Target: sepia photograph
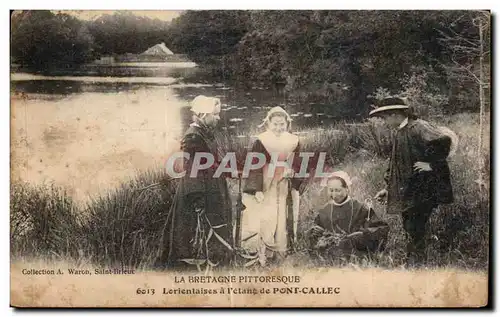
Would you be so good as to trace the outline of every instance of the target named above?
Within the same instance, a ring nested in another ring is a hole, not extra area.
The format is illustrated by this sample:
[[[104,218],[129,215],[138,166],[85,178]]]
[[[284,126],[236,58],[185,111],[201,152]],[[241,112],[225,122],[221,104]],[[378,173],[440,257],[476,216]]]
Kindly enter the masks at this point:
[[[492,229],[490,206],[492,14],[489,10],[186,10],[180,11],[10,10],[10,306],[17,308],[171,308],[184,307],[281,308],[285,307],[362,308],[479,308],[491,305],[490,277]]]

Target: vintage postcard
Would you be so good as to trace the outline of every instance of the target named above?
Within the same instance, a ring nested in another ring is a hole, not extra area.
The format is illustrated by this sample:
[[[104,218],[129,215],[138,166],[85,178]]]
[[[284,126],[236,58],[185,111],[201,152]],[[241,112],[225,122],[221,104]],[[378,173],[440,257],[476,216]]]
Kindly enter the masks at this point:
[[[10,73],[11,88],[10,299],[11,307],[199,307],[484,307],[491,304],[488,277],[490,265],[490,153],[491,11],[198,10],[176,11],[83,11],[27,10],[11,12]]]

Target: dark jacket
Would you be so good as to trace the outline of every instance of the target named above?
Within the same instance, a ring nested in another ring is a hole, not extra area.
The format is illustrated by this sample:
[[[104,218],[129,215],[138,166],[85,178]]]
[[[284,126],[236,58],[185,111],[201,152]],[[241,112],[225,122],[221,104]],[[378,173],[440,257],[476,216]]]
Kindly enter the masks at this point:
[[[453,202],[453,194],[449,167],[447,159],[451,146],[451,138],[443,133],[440,129],[426,121],[419,119],[414,120],[410,119],[407,125],[397,131],[395,135],[389,166],[386,175],[388,194],[387,212],[391,214],[400,213],[407,208],[424,203],[439,204],[445,204]],[[430,163],[432,171],[419,172],[414,170],[414,164],[419,161]]]
[[[342,205],[328,204],[319,210],[314,222],[318,226],[325,230],[326,233],[349,234],[356,232],[362,232],[363,234],[355,238],[349,246],[359,250],[366,250],[375,251],[386,243],[389,230],[389,226],[377,216],[373,209],[355,199],[354,198]],[[312,237],[310,243],[314,245],[318,242],[317,237]]]

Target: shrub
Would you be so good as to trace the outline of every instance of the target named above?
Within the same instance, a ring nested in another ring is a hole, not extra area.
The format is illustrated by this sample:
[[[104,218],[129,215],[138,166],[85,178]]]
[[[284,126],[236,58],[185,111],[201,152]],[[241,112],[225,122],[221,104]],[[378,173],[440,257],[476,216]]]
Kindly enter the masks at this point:
[[[86,220],[78,233],[83,242],[82,248],[86,258],[95,263],[103,265],[119,265],[129,267],[151,267],[161,266],[162,257],[166,247],[164,237],[166,223],[175,194],[177,181],[169,178],[164,170],[148,171],[139,175],[134,179],[109,193],[94,200],[84,211]]]

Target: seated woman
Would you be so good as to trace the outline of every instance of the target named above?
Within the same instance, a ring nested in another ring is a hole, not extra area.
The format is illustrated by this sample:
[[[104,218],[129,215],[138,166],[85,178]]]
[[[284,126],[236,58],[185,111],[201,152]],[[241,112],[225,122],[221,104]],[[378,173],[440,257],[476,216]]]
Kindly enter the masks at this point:
[[[329,200],[327,204],[320,209],[315,220],[315,225],[309,231],[309,237],[312,249],[320,252],[320,254],[336,257],[350,256],[352,254],[361,255],[368,252],[382,251],[386,244],[389,228],[387,224],[379,219],[372,209],[368,206],[351,197],[349,194],[351,183],[350,179],[347,173],[343,172],[334,172],[326,180],[327,191]]]

